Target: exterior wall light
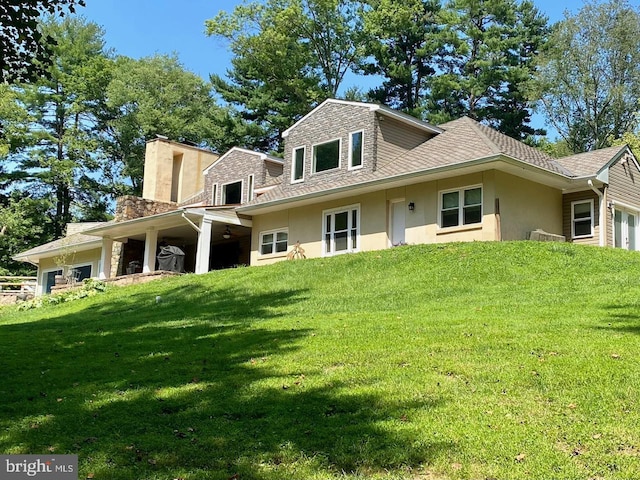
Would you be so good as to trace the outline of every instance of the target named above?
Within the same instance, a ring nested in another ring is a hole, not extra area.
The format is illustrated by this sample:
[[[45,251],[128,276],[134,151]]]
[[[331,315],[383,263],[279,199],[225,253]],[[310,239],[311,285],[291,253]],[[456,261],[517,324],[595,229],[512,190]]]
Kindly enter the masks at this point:
[[[410,202],[408,205],[409,212],[410,211],[414,211],[415,209],[415,204],[414,202]]]
[[[231,232],[228,226],[227,226],[225,230],[222,235],[224,239],[229,239],[231,236]]]

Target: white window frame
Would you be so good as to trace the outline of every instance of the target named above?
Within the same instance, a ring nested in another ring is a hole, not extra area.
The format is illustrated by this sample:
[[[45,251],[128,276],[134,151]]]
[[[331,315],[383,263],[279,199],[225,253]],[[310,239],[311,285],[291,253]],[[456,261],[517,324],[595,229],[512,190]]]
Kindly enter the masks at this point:
[[[241,183],[240,194],[240,204],[244,203],[243,202],[244,186],[244,181],[242,180],[237,180],[230,182],[223,184],[222,183],[221,194],[221,204],[224,205],[228,205],[226,198],[226,187],[229,185],[234,184]]]
[[[322,234],[323,256],[331,256],[348,253],[352,253],[360,251],[361,239],[361,230],[360,226],[361,220],[361,212],[360,203],[326,210],[322,211]],[[348,212],[347,219],[347,249],[339,251],[335,251],[335,214]],[[326,232],[326,219],[330,214],[332,218],[331,223],[331,232]],[[350,232],[355,228],[356,247],[353,246],[353,238]],[[352,213],[355,209],[356,213],[356,224],[354,228],[352,223],[353,215]],[[326,235],[330,234],[330,248],[327,249]]]
[[[288,252],[289,246],[289,237],[288,228],[281,228],[260,232],[259,237],[258,253],[261,257],[266,258],[271,257],[286,256]],[[276,251],[277,239],[277,235],[280,233],[287,233],[287,245],[284,251],[278,252]],[[266,254],[262,252],[262,248],[264,244],[263,238],[268,235],[273,235],[273,240],[271,243],[273,247],[272,253]]]
[[[336,138],[314,144],[312,146],[312,174],[320,174],[337,170],[341,169],[342,149],[342,138]],[[316,168],[316,147],[332,143],[338,141],[338,165],[335,167],[330,169],[324,170],[318,172]]]
[[[349,165],[348,170],[355,170],[363,168],[364,162],[364,130],[360,130],[349,133]],[[353,136],[359,133],[361,136],[361,140],[360,165],[354,165],[353,159]]]
[[[438,191],[438,227],[441,229],[471,228],[482,225],[484,213],[484,190],[482,184],[477,184],[457,188],[442,190]],[[464,224],[464,192],[470,190],[476,189],[480,187],[481,193],[480,204],[480,222]],[[458,192],[459,199],[458,210],[458,223],[454,226],[442,226],[443,200],[443,194],[452,193],[454,192]]]
[[[95,262],[85,262],[87,263],[83,263],[75,264],[70,266],[70,270],[72,271],[78,268],[83,267],[90,266],[91,268],[90,276],[87,278],[91,278],[95,277],[94,272],[95,274],[96,268]]]
[[[37,287],[37,292],[40,296],[46,294],[45,290],[46,288],[46,277],[48,273],[60,271],[59,275],[64,275],[64,267],[53,267],[51,268],[45,269],[40,272],[40,281]]]
[[[571,201],[571,238],[573,239],[592,238],[594,235],[594,199],[584,199],[584,200]],[[583,204],[588,202],[590,205],[590,233],[586,235],[575,235],[575,225],[576,221],[583,222],[587,220],[587,218],[583,218],[576,220],[575,215],[575,206],[578,204]]]
[[[254,190],[255,186],[254,183],[255,179],[253,174],[248,175],[248,189],[247,202],[249,202],[253,200],[254,194]]]
[[[217,205],[217,197],[218,187],[218,183],[214,183],[212,186],[212,205],[215,206]]]
[[[291,180],[291,183],[299,183],[304,181],[305,173],[306,148],[305,145],[301,147],[297,147],[293,149],[292,156]],[[302,175],[300,179],[295,179],[296,161],[296,152],[302,149]]]

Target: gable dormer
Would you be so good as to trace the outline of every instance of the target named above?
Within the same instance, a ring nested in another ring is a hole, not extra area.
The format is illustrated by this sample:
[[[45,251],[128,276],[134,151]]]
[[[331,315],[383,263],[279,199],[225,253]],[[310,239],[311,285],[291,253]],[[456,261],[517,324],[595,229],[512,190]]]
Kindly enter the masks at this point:
[[[234,147],[228,151],[216,162],[204,170],[205,194],[205,203],[211,205],[237,205],[246,203],[254,199],[256,195],[278,184],[281,180],[283,169],[283,160],[266,154],[236,147]]]
[[[376,171],[378,162],[388,160],[415,147],[443,130],[402,113],[381,105],[332,99],[328,99],[321,104],[283,133],[285,141],[283,184],[284,188],[296,188],[300,185],[306,185],[341,179],[357,178],[361,173]]]

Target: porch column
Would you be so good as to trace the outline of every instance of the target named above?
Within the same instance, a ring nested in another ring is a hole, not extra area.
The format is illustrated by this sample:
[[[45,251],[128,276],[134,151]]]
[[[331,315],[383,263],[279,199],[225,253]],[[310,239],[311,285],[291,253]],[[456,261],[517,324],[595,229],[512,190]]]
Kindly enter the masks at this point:
[[[100,269],[98,277],[102,280],[110,278],[111,270],[112,256],[113,240],[107,237],[103,237],[102,241],[102,245],[100,265]]]
[[[212,231],[212,220],[204,218],[203,219],[200,225],[200,231],[198,237],[196,256],[195,274],[207,273],[209,270],[209,266]]]
[[[152,229],[146,231],[145,246],[143,268],[143,273],[150,273],[155,271],[156,253],[157,245],[158,231],[152,228]]]

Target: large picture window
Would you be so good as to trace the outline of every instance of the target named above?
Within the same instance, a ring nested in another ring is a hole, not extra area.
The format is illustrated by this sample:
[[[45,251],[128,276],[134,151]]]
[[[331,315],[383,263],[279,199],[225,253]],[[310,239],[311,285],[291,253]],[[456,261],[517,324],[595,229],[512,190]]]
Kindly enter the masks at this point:
[[[313,172],[320,172],[338,168],[340,164],[340,139],[331,141],[313,146]]]
[[[359,205],[323,212],[324,222],[324,254],[330,255],[357,251],[359,247]]]
[[[443,228],[465,225],[477,224],[482,222],[482,187],[477,186],[463,189],[441,192],[440,221],[440,227]]]
[[[293,153],[292,176],[292,181],[297,182],[302,181],[304,177],[304,167],[305,147],[301,147],[294,149]]]
[[[572,202],[571,207],[572,229],[572,238],[581,238],[593,236],[594,224],[593,220],[594,218],[594,206],[593,199],[588,200]]]
[[[276,253],[283,253],[287,251],[288,247],[288,231],[284,230],[279,231],[261,232],[260,239],[260,251],[261,255],[268,255]]]
[[[230,183],[223,186],[222,191],[222,205],[229,205],[238,204],[242,203],[242,181]]]

